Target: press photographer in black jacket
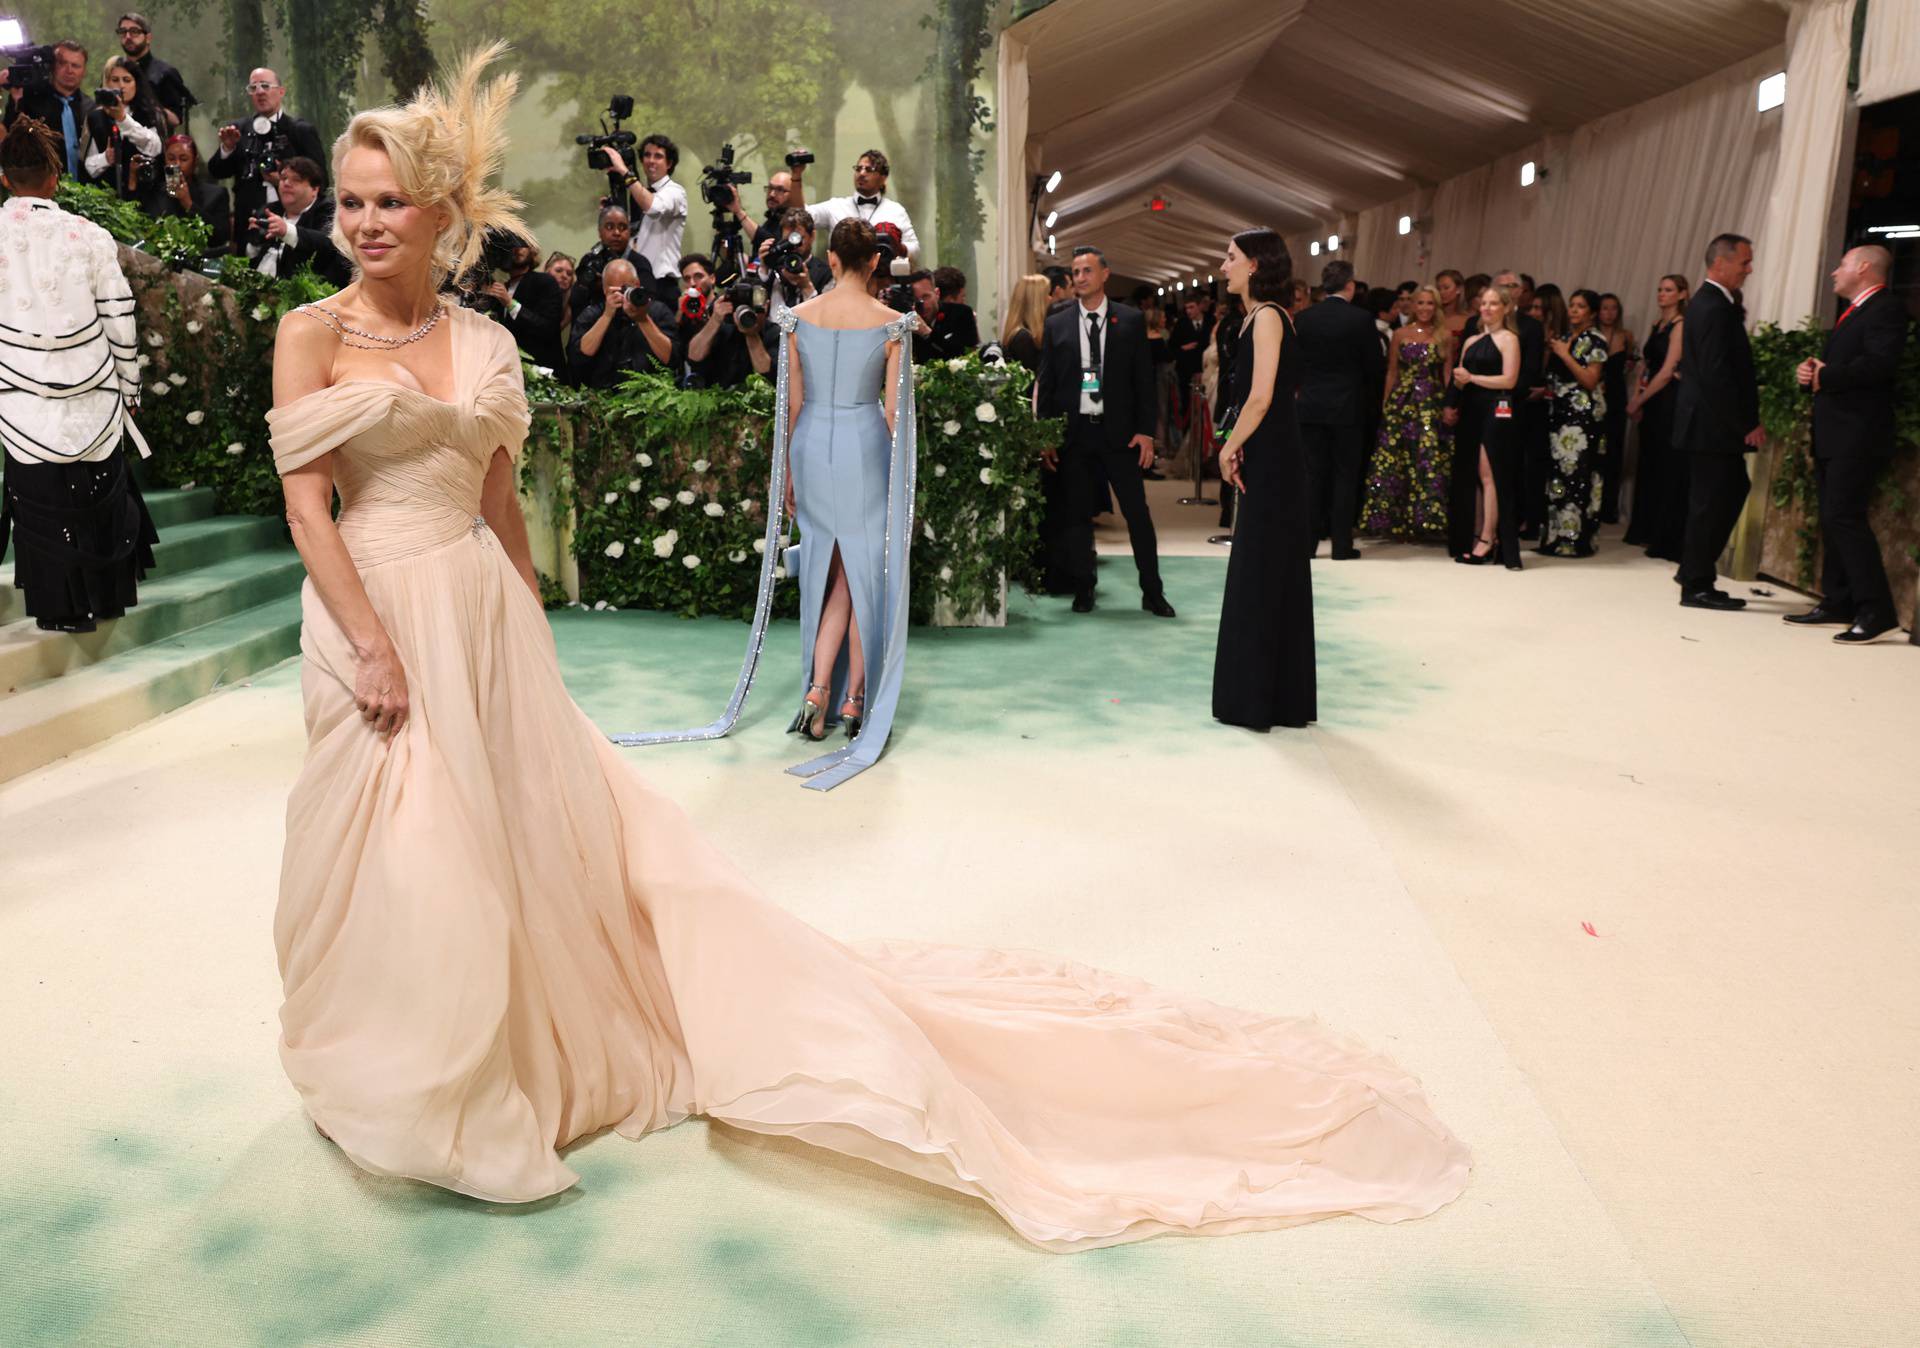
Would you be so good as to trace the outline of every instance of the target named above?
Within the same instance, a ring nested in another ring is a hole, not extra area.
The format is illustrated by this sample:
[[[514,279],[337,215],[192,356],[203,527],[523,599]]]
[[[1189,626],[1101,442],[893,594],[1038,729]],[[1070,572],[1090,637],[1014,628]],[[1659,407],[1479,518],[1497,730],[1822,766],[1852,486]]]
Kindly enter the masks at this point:
[[[233,181],[234,212],[239,222],[255,216],[263,205],[279,200],[277,168],[296,157],[305,159],[319,168],[318,187],[326,187],[325,150],[313,125],[284,112],[285,89],[272,69],[262,67],[250,72],[247,90],[254,107],[254,116],[225,124],[218,132],[219,144],[207,167],[211,178]],[[244,252],[245,228],[235,228],[235,252]]]
[[[617,384],[628,374],[668,368],[675,340],[672,309],[654,297],[652,287],[644,285],[635,267],[623,259],[615,259],[598,273],[602,294],[575,317],[567,362],[570,380],[585,387],[606,388]]]
[[[256,272],[288,278],[310,263],[315,274],[340,288],[352,280],[351,265],[332,240],[334,203],[322,190],[322,174],[317,162],[300,156],[286,161],[277,173],[279,201],[263,206],[244,224],[240,241]]]
[[[520,350],[539,366],[558,373],[564,366],[563,314],[568,301],[554,277],[535,268],[537,249],[522,239],[503,239],[509,260],[504,281],[496,277],[476,292],[492,301],[487,314],[510,329]]]

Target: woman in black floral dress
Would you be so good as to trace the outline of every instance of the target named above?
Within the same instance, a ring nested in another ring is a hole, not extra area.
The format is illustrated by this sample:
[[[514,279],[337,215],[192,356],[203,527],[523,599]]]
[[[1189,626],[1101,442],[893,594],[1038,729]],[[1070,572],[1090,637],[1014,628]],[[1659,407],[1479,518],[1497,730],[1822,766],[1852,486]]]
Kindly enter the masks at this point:
[[[1549,365],[1549,452],[1546,511],[1538,553],[1573,558],[1591,556],[1603,506],[1602,464],[1607,397],[1601,386],[1608,354],[1608,342],[1595,325],[1601,296],[1583,288],[1563,302],[1556,295],[1548,301]]]

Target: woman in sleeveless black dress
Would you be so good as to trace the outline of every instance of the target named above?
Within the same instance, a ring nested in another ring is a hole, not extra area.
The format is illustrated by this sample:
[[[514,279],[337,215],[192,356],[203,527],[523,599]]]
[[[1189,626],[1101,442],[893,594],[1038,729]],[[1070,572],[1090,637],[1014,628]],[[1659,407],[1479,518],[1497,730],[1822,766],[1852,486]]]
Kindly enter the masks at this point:
[[[1689,476],[1683,454],[1672,448],[1672,431],[1678,391],[1678,347],[1684,343],[1684,311],[1689,290],[1685,276],[1663,276],[1657,296],[1662,318],[1645,342],[1641,381],[1629,408],[1639,414],[1639,449],[1627,543],[1643,546],[1649,556],[1678,562],[1684,534],[1688,502]]]
[[[1257,228],[1234,236],[1222,268],[1230,291],[1252,306],[1232,363],[1230,405],[1234,410],[1234,430],[1221,451],[1221,478],[1240,492],[1221,615],[1212,694],[1212,715],[1223,722],[1266,732],[1274,725],[1303,727],[1317,718],[1311,563],[1314,542],[1308,514],[1305,467],[1294,410],[1300,361],[1291,320],[1282,306],[1291,272],[1290,256],[1279,234]],[[1272,371],[1263,399],[1254,395],[1263,368]]]
[[[1475,300],[1482,328],[1466,339],[1453,379],[1462,394],[1448,512],[1450,547],[1458,562],[1481,566],[1496,556],[1510,570],[1521,570],[1517,514],[1522,475],[1522,447],[1517,443],[1520,409],[1513,395],[1519,372],[1519,341],[1513,327],[1513,295],[1506,287],[1487,286]]]

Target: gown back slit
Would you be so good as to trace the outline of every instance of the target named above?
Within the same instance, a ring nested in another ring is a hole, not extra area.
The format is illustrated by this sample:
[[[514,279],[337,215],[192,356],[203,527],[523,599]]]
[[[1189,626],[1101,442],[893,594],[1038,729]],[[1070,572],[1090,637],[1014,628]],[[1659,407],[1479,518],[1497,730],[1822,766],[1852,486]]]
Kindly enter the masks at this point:
[[[457,397],[444,403],[401,385],[359,380],[314,392],[269,414],[276,463],[283,472],[329,453],[342,503],[338,527],[408,678],[411,718],[383,738],[354,709],[352,648],[309,582],[303,592],[302,681],[309,749],[289,801],[275,940],[284,988],[279,1051],[310,1116],[358,1166],[496,1202],[529,1203],[577,1182],[559,1149],[602,1129],[637,1136],[697,1115],[741,1129],[793,1137],[978,1197],[1031,1243],[1065,1252],[1172,1231],[1216,1233],[1293,1224],[1343,1212],[1389,1222],[1433,1212],[1464,1188],[1469,1157],[1406,1071],[1312,1019],[1236,1010],[1045,955],[908,943],[840,944],[776,907],[648,786],[567,696],[546,616],[479,515],[481,485],[496,447],[518,454],[530,423],[512,336],[479,314],[451,310]]]

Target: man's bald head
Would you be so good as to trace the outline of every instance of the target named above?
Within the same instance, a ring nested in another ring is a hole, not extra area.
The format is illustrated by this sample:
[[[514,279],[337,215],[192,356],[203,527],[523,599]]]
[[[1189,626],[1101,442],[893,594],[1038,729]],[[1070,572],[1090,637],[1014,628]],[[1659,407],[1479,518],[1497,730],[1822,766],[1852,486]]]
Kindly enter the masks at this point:
[[[1890,277],[1892,261],[1890,250],[1879,244],[1864,244],[1848,250],[1832,273],[1833,290],[1837,297],[1850,301],[1872,287],[1885,285]]]
[[[616,259],[605,267],[602,274],[603,289],[618,286],[624,288],[638,284],[638,273],[632,263],[622,259]]]

